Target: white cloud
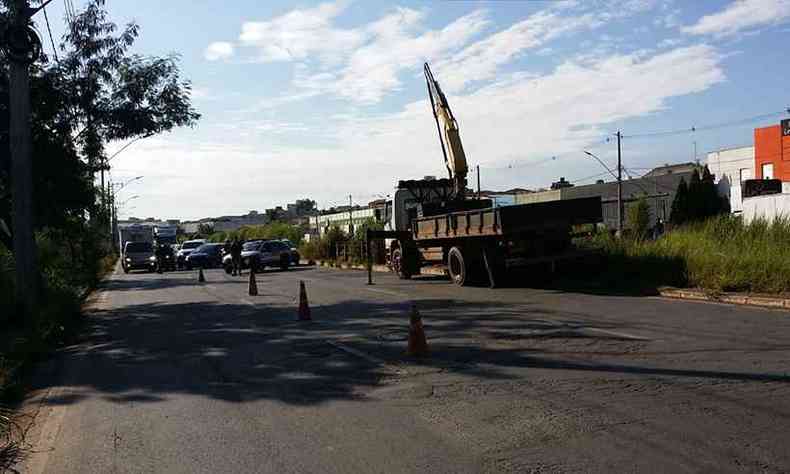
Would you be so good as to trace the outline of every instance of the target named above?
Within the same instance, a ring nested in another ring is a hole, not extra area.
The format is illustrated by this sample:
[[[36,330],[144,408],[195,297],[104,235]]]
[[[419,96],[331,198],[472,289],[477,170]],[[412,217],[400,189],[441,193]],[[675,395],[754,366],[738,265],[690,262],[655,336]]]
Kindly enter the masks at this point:
[[[716,37],[724,37],[736,34],[742,31],[764,26],[778,24],[790,20],[790,0],[736,0],[730,4],[722,11],[702,17],[696,24],[682,28],[683,32],[694,35],[712,35]]]
[[[260,209],[290,201],[310,182],[309,195],[323,204],[352,193],[362,203],[367,195],[389,192],[398,180],[445,173],[427,98],[406,104],[398,113],[374,117],[356,114],[340,115],[314,123],[290,122],[273,119],[231,124],[215,136],[233,135],[233,143],[202,143],[195,138],[212,134],[204,128],[176,143],[142,142],[122,163],[129,175],[146,174],[146,180],[140,183],[142,199],[136,204],[140,213],[154,214],[169,207],[162,189],[179,188],[179,217],[200,217]],[[724,79],[720,55],[710,46],[698,45],[645,56],[613,55],[595,63],[567,61],[545,75],[513,74],[469,93],[451,94],[447,97],[457,117],[470,164],[481,163],[484,170],[515,161],[532,161],[581,149],[607,132],[607,124],[654,113],[665,108],[669,99],[706,90]],[[544,168],[524,168],[493,176],[490,170],[484,180],[492,186],[537,186],[561,176],[575,177],[598,172],[597,165],[582,156],[562,159]],[[321,131],[334,137],[331,146],[317,146],[313,140],[290,145],[278,145],[277,134],[287,132],[312,138]],[[159,176],[152,172],[165,157],[179,172],[177,177]],[[217,170],[226,170],[231,162],[233,179],[217,181]],[[206,199],[205,190],[211,190],[211,196],[231,196],[227,199]]]
[[[575,17],[562,16],[552,12],[538,12],[504,30],[498,32],[470,45],[447,60],[437,62],[435,69],[443,75],[442,85],[449,90],[459,90],[469,83],[494,78],[499,67],[513,60],[516,55],[526,50],[539,47],[554,38],[566,33],[584,28],[591,28],[600,24],[599,20],[591,14]]]
[[[362,32],[356,29],[345,29],[335,28],[331,21],[345,10],[347,2],[337,2],[335,3],[324,3],[309,9],[296,9],[267,21],[249,22],[243,23],[239,41],[240,45],[256,47],[258,51],[257,60],[261,62],[289,61],[307,59],[311,54],[316,54],[326,61],[336,60],[342,53],[358,46],[364,39]]]
[[[387,93],[398,89],[401,84],[398,75],[405,70],[419,70],[424,62],[440,57],[464,45],[489,23],[483,11],[476,11],[459,18],[440,30],[431,30],[419,35],[412,34],[411,30],[423,20],[425,13],[401,8],[371,25],[369,31],[373,33],[373,38],[369,43],[355,51],[350,57],[345,68],[339,73],[335,82],[329,84],[332,91],[339,95],[361,103],[376,103]]]
[[[219,41],[211,43],[206,49],[204,53],[204,57],[209,61],[213,61],[230,58],[234,53],[234,47],[232,43]]]

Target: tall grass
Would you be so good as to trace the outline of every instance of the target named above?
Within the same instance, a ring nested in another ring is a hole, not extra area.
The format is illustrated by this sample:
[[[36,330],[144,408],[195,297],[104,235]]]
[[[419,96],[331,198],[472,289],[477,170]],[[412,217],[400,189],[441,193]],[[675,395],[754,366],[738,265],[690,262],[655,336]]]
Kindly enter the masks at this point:
[[[620,241],[607,237],[600,238],[596,242],[611,260],[630,266],[643,281],[659,284],[696,287],[715,292],[732,291],[767,293],[790,293],[790,219],[781,218],[769,223],[764,220],[757,220],[745,225],[740,218],[729,215],[723,215],[676,229],[653,241],[647,240],[625,239]],[[660,268],[650,267],[657,264]]]

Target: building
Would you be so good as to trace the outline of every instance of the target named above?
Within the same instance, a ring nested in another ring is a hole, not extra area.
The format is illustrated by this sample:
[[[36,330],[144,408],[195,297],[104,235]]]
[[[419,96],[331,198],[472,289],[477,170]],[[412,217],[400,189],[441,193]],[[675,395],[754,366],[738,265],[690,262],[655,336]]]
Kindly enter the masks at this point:
[[[755,146],[745,146],[743,147],[727,148],[707,153],[706,163],[711,173],[715,176],[715,180],[720,196],[725,197],[729,200],[731,212],[739,215],[743,210],[742,185],[745,180],[753,179],[755,166]]]
[[[252,209],[248,214],[239,216],[222,216],[214,218],[206,218],[195,221],[186,221],[180,224],[185,234],[190,235],[198,233],[200,225],[207,225],[212,227],[215,232],[224,231],[234,231],[244,226],[263,225],[270,222],[268,215],[260,213]]]
[[[790,119],[784,119],[780,124],[754,129],[755,164],[755,177],[759,179],[778,179],[784,182],[790,182]]]
[[[785,119],[779,124],[754,129],[754,146],[724,149],[708,154],[707,166],[716,177],[716,181],[720,195],[728,198],[733,213],[742,215],[746,223],[758,218],[765,218],[770,221],[779,216],[790,216],[790,119]],[[759,188],[760,192],[747,191]]]
[[[344,232],[349,233],[353,232],[355,228],[370,219],[380,222],[384,220],[384,208],[365,207],[349,208],[345,206],[349,209],[341,211],[323,214],[315,216],[310,219],[310,228],[313,233],[322,236],[332,227],[337,226]]]
[[[632,206],[641,198],[645,198],[650,208],[650,225],[654,226],[659,219],[665,222],[669,221],[672,204],[679,184],[682,178],[688,183],[696,165],[692,162],[673,165],[667,165],[653,169],[642,177],[622,181],[622,191],[624,212],[623,221],[627,222],[628,209]],[[604,223],[609,229],[617,229],[617,182],[599,182],[594,184],[577,186],[563,186],[556,189],[527,193],[516,194],[516,204],[523,204],[589,197],[601,197]]]

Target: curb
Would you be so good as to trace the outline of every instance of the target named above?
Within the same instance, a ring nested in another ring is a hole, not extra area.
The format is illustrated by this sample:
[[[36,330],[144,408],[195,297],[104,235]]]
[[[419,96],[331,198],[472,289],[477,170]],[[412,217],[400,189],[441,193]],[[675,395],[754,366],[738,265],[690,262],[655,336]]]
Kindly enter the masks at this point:
[[[660,296],[669,298],[678,299],[722,303],[738,305],[744,305],[775,309],[786,309],[790,310],[790,298],[765,295],[753,295],[734,293],[709,294],[700,290],[665,287],[658,289]]]

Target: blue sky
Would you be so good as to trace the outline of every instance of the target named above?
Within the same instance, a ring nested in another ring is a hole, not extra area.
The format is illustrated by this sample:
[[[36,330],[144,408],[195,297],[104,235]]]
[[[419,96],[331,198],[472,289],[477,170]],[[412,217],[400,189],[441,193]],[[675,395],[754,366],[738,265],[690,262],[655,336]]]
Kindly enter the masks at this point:
[[[790,103],[787,82],[790,72],[786,46],[790,37],[790,0],[715,0],[442,1],[230,2],[141,0],[134,2],[108,0],[108,10],[117,23],[136,21],[142,28],[136,51],[142,54],[181,54],[184,75],[193,81],[195,106],[204,115],[198,127],[138,141],[112,161],[114,180],[146,176],[123,191],[124,197],[140,195],[121,210],[121,216],[192,218],[243,213],[311,196],[323,207],[347,202],[349,193],[359,205],[391,192],[397,180],[446,174],[426,95],[421,63],[429,61],[457,117],[470,166],[480,165],[484,189],[543,188],[561,176],[573,181],[606,172],[581,150],[591,150],[611,165],[616,159],[616,145],[605,139],[620,128],[627,135],[728,123],[768,113],[775,115],[731,126],[653,138],[626,138],[623,143],[624,164],[636,174],[653,165],[693,160],[695,142],[699,154],[718,148],[751,144],[753,127],[778,123]],[[63,1],[56,0],[47,8],[56,37],[62,29]],[[124,144],[111,143],[110,151]]]

